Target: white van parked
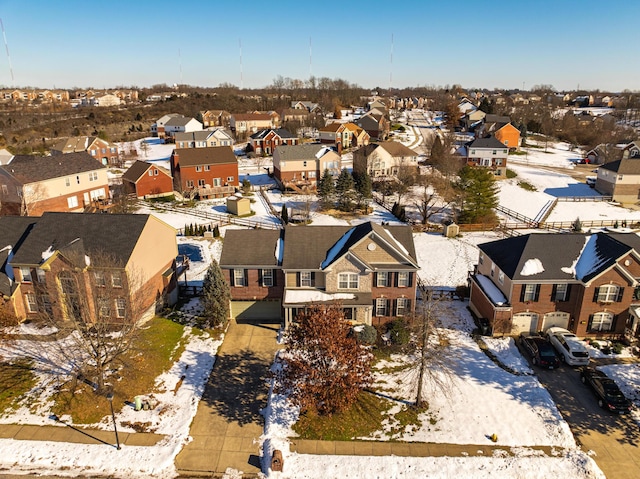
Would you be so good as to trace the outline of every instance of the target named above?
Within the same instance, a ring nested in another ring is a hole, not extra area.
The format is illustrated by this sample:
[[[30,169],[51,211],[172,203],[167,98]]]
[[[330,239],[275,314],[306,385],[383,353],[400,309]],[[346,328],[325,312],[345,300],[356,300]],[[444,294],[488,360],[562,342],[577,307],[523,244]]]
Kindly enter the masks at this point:
[[[562,361],[572,366],[585,366],[589,364],[589,353],[587,349],[583,344],[579,342],[577,336],[573,333],[563,328],[557,327],[552,327],[546,330],[547,337],[558,353]]]

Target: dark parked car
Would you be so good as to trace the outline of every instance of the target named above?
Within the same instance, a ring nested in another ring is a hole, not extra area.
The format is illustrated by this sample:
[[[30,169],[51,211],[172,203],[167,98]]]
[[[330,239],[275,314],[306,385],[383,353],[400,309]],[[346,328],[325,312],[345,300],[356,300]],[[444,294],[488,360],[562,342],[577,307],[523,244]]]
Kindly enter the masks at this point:
[[[521,347],[531,358],[532,363],[549,369],[553,369],[559,367],[560,361],[553,347],[546,339],[541,336],[535,335],[530,336],[524,334],[520,334],[519,340]]]
[[[631,401],[625,397],[613,380],[608,377],[602,372],[593,368],[586,367],[581,369],[581,381],[591,387],[598,399],[598,404],[601,408],[605,408],[612,412],[615,412],[620,414],[630,412],[632,405]]]

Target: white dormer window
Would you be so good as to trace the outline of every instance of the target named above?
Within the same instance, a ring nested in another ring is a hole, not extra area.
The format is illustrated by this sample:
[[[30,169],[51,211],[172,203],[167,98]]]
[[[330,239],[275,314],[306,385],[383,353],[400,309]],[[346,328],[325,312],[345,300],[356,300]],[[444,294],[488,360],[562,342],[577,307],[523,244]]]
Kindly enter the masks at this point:
[[[30,268],[26,267],[20,267],[20,273],[22,280],[22,282],[32,282],[32,277]]]

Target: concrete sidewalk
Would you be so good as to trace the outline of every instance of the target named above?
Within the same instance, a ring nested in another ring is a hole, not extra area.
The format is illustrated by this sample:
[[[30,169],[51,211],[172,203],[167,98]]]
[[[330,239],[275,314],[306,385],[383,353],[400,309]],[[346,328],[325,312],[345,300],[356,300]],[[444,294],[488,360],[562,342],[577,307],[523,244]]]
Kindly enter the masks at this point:
[[[495,451],[500,450],[512,456],[511,446],[487,445],[468,445],[437,443],[428,443],[360,441],[325,441],[292,439],[290,443],[291,451],[301,454],[324,455],[387,456],[424,457],[455,457],[478,456],[491,457]],[[526,448],[541,452],[548,456],[554,456],[562,452],[562,448],[547,446],[527,446]],[[523,446],[516,449],[522,450]]]
[[[6,439],[62,442],[82,444],[109,444],[116,445],[115,431],[111,430],[100,430],[90,429],[73,426],[45,426],[5,424],[0,426],[0,438]],[[152,446],[159,442],[165,436],[149,433],[131,433],[118,431],[118,437],[121,445],[136,446]]]

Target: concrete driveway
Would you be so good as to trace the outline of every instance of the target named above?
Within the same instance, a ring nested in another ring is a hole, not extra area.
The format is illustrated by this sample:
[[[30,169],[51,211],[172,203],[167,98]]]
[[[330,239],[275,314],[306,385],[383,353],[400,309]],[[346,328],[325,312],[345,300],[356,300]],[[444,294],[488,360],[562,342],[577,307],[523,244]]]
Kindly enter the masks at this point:
[[[597,399],[589,387],[581,383],[579,370],[563,364],[558,370],[549,371],[533,366],[534,370],[541,382],[551,394],[564,418],[568,423],[576,439],[582,446],[585,451],[595,451],[594,459],[608,479],[634,479],[640,477],[640,428],[629,415],[616,415],[598,407]],[[592,359],[592,366],[596,365]]]
[[[264,428],[264,421],[259,411],[266,406],[269,386],[267,380],[275,352],[279,349],[276,340],[280,324],[252,322],[239,323],[233,320],[225,337],[190,429],[193,440],[183,448],[176,458],[175,464],[181,476],[208,475],[220,475],[230,468],[244,472],[246,477],[257,474],[261,470],[259,440]]]

